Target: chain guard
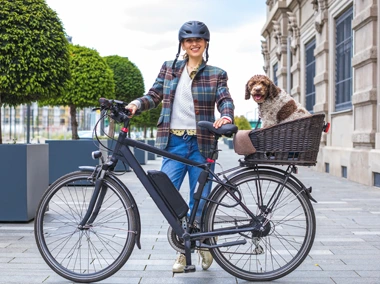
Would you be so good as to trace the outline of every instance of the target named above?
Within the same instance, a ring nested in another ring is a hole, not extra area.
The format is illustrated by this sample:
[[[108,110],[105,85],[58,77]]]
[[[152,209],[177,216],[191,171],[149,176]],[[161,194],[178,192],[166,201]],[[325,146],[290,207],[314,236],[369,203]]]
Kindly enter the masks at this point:
[[[172,248],[178,252],[184,254],[185,254],[185,249],[183,239],[178,236],[174,231],[170,225],[168,228],[167,235],[168,241]]]

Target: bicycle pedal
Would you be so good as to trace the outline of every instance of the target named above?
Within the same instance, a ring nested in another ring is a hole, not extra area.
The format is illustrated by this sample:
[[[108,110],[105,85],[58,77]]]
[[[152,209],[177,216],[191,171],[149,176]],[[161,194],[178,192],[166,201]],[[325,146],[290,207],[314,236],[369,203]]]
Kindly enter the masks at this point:
[[[195,265],[186,265],[184,268],[184,272],[186,273],[195,272],[196,270],[196,269]]]

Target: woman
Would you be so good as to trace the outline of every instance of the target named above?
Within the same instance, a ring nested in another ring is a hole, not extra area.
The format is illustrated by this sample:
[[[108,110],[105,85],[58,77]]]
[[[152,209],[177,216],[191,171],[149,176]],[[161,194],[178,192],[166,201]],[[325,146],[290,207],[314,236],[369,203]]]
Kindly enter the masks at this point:
[[[183,157],[202,163],[206,163],[206,158],[210,152],[213,139],[212,135],[206,130],[197,127],[197,121],[214,121],[213,125],[216,129],[225,124],[232,123],[234,115],[234,105],[227,86],[227,75],[225,71],[219,68],[207,65],[210,33],[206,25],[198,21],[188,21],[179,29],[179,45],[175,60],[164,63],[153,86],[146,95],[131,102],[126,108],[130,109],[133,115],[138,109],[142,111],[156,107],[162,102],[162,111],[157,126],[156,146]],[[175,186],[179,190],[186,174],[189,176],[190,194],[189,207],[191,211],[194,203],[193,196],[201,169],[185,165],[164,157],[161,170],[167,174]],[[173,272],[183,272],[186,265],[185,255],[180,254],[173,266]],[[213,260],[211,254],[207,251],[200,251],[203,269],[208,269]],[[211,189],[211,182],[208,182],[202,196],[207,197]],[[202,200],[196,214],[198,220],[201,216],[204,200]],[[214,111],[216,106],[222,117],[215,120]],[[181,48],[185,51],[184,60],[178,61]],[[206,58],[202,58],[205,52]]]

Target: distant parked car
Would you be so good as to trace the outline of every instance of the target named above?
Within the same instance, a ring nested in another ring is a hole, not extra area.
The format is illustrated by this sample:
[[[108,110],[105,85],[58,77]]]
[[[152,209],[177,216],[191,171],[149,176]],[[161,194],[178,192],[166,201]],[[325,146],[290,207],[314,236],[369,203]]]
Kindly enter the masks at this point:
[[[89,130],[84,130],[86,131],[78,131],[78,135],[80,139],[87,139],[91,138],[89,139],[93,138],[93,131]]]

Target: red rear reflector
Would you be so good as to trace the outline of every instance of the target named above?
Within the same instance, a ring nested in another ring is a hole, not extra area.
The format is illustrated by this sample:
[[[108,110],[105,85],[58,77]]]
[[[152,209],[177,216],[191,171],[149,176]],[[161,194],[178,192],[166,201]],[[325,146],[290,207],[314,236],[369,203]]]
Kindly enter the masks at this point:
[[[323,128],[323,130],[326,134],[329,130],[330,128],[330,123],[326,123]]]
[[[123,127],[121,130],[122,132],[127,133],[128,133],[128,128]]]

